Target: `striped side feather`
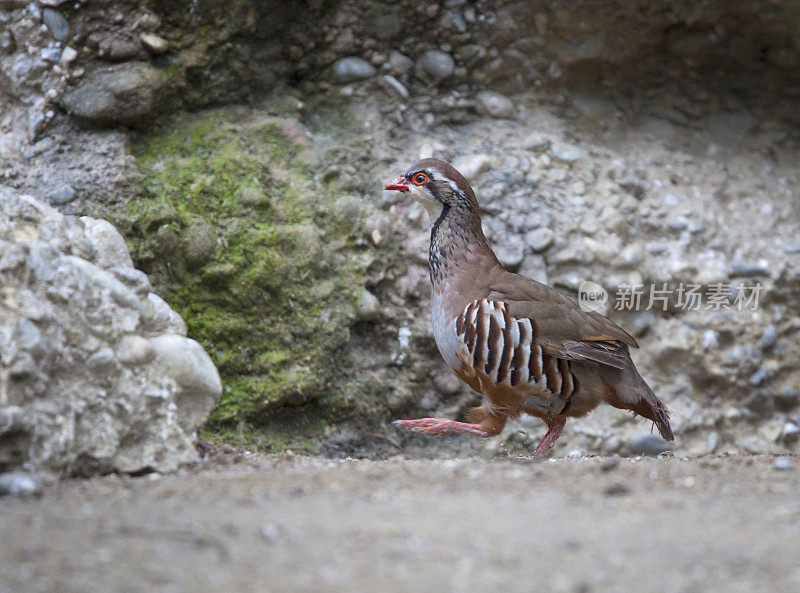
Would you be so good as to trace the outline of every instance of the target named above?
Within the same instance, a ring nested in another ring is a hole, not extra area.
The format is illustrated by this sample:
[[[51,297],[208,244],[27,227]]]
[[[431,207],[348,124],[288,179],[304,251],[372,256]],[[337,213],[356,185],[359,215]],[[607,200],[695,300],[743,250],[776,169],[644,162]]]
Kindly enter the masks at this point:
[[[540,344],[535,320],[527,318],[516,318],[510,315],[506,303],[482,299],[468,304],[456,320],[455,328],[459,337],[467,347],[472,367],[477,371],[481,371],[495,383],[516,387],[532,386],[538,391],[543,388],[566,400],[577,388],[577,381],[570,369],[570,361],[546,352]]]

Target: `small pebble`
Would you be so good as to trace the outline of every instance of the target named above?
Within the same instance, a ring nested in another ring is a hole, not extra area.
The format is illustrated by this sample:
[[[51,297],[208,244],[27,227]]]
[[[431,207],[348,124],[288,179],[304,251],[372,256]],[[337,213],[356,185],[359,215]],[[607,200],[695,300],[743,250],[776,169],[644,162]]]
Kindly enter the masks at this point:
[[[61,54],[61,59],[65,64],[69,64],[73,62],[78,56],[78,52],[73,48],[68,46],[64,48]]]
[[[504,241],[495,244],[494,249],[496,255],[505,268],[515,272],[519,269],[524,257],[524,244],[517,235],[508,235]]]
[[[708,434],[707,440],[707,449],[708,453],[714,453],[719,445],[720,438],[719,433],[715,431]]]
[[[553,243],[556,234],[550,229],[545,227],[541,227],[528,232],[525,237],[526,244],[536,253],[540,253],[546,251]]]
[[[793,422],[786,422],[783,428],[783,436],[787,441],[791,441],[795,440],[800,433],[800,426],[799,426]]]
[[[435,79],[443,79],[449,77],[453,72],[455,65],[453,58],[448,53],[437,50],[429,50],[424,53],[420,61],[420,65],[425,72]]]
[[[459,33],[463,33],[467,31],[467,25],[460,10],[453,9],[445,12],[443,14],[440,21],[442,27],[446,29],[453,30]]]
[[[647,184],[641,180],[636,178],[626,178],[618,181],[618,185],[627,192],[638,199],[642,198],[647,189]]]
[[[552,152],[553,158],[564,163],[569,164],[576,162],[583,154],[577,149],[569,146],[556,148]]]
[[[630,489],[625,485],[621,483],[615,483],[610,485],[604,490],[604,494],[608,496],[622,496],[626,495],[630,493]]]
[[[667,222],[667,226],[672,230],[678,230],[676,231],[685,230],[689,225],[689,220],[684,216],[679,216]]]
[[[333,66],[333,74],[335,79],[339,82],[344,83],[357,81],[366,79],[375,75],[376,69],[370,64],[361,58],[353,57],[339,59]]]
[[[783,457],[777,457],[774,461],[773,467],[777,470],[789,470],[793,468],[793,464],[789,458]]]
[[[769,265],[767,259],[763,259],[758,262],[754,263],[735,261],[731,264],[731,269],[730,276],[748,278],[764,276],[769,276]]]
[[[66,18],[57,11],[49,7],[45,7],[42,11],[42,19],[55,40],[60,41],[66,39],[70,31],[70,27]]]
[[[408,73],[413,64],[412,60],[403,54],[397,51],[393,51],[390,53],[389,60],[390,69],[395,75],[400,75]]]
[[[765,327],[761,337],[761,343],[762,349],[767,349],[771,347],[775,344],[777,337],[776,327],[772,324],[770,324]]]
[[[54,47],[45,47],[40,52],[40,57],[45,61],[52,63],[57,63],[61,61],[62,57],[62,52],[60,48]]]
[[[0,475],[0,495],[7,495],[24,497],[42,494],[42,480],[38,476],[22,472],[9,472]]]
[[[169,48],[169,42],[166,40],[156,35],[149,33],[144,33],[140,35],[140,39],[146,50],[152,54],[157,55],[165,53]]]
[[[513,118],[515,115],[514,103],[502,94],[490,91],[480,91],[476,97],[478,113],[497,118]]]
[[[391,75],[385,75],[382,79],[385,87],[394,93],[399,97],[403,99],[409,98],[409,93],[407,89],[398,79]]]
[[[377,297],[369,291],[364,289],[359,297],[357,307],[357,315],[359,320],[367,321],[376,319],[380,313],[380,306]]]
[[[51,205],[57,206],[69,203],[76,197],[76,191],[70,186],[65,184],[49,192],[46,196]]]
[[[633,455],[644,455],[655,456],[669,449],[669,444],[663,439],[655,434],[640,434],[632,440],[630,446],[630,453]]]
[[[614,456],[603,459],[600,465],[601,471],[608,472],[613,470],[617,468],[619,464],[620,460],[619,454]]]
[[[768,378],[769,374],[768,368],[763,365],[761,365],[750,377],[748,381],[751,385],[756,386],[762,383]]]
[[[273,523],[267,523],[262,526],[259,535],[265,542],[269,543],[273,543],[279,539],[281,535],[281,528],[277,525]]]
[[[552,141],[548,138],[538,132],[534,132],[525,138],[522,143],[523,148],[529,151],[537,153],[543,153],[550,149],[552,145]]]
[[[3,30],[5,31],[0,32],[0,54],[9,54],[15,51],[16,47],[16,43],[14,38],[12,34],[7,30]]]

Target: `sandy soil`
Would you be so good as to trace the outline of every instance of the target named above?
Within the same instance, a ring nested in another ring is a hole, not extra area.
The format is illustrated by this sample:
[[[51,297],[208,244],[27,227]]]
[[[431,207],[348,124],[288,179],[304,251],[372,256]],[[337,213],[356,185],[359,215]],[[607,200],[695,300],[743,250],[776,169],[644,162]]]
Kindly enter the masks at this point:
[[[791,469],[776,469],[773,457],[708,457],[689,459],[593,458],[561,459],[538,463],[471,459],[363,461],[252,455],[235,464],[208,463],[175,475],[132,478],[115,476],[62,482],[47,490],[40,499],[0,499],[0,592],[169,592],[420,591],[677,592],[800,591],[800,459],[790,459]]]

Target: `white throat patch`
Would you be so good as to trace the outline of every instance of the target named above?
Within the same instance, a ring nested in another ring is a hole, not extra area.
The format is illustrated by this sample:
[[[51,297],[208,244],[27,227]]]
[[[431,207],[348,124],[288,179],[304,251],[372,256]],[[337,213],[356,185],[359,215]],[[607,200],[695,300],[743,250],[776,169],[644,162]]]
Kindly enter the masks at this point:
[[[427,191],[415,186],[411,186],[409,191],[411,194],[412,198],[422,205],[426,210],[432,223],[435,222],[438,218],[442,211],[443,207],[442,203],[436,199]]]

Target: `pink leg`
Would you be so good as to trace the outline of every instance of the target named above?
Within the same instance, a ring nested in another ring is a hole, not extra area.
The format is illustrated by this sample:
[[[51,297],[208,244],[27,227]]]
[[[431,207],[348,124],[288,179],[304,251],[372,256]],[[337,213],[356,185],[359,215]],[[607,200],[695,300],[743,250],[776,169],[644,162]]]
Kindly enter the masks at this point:
[[[486,437],[493,436],[482,429],[480,424],[465,423],[442,418],[424,418],[412,420],[397,420],[393,422],[394,425],[411,430],[416,433],[434,435],[457,434],[467,434],[475,436]]]
[[[543,459],[547,453],[561,434],[565,426],[566,421],[566,417],[555,417],[553,422],[549,427],[549,429],[545,436],[536,448],[532,454],[532,458],[537,459]]]

